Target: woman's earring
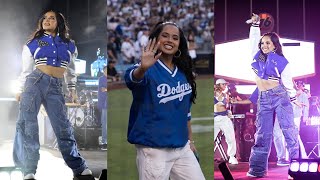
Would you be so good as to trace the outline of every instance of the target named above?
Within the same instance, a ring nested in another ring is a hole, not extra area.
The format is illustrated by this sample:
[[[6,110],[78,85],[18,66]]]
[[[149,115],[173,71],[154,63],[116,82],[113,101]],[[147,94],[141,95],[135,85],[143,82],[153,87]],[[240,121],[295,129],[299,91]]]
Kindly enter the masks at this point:
[[[178,51],[176,52],[179,52],[179,55],[174,54],[176,55],[173,56],[177,58],[180,57],[181,53],[181,52],[178,48]]]
[[[59,26],[57,29],[57,36],[59,36]]]
[[[275,52],[277,51],[277,48],[276,48],[272,51]]]

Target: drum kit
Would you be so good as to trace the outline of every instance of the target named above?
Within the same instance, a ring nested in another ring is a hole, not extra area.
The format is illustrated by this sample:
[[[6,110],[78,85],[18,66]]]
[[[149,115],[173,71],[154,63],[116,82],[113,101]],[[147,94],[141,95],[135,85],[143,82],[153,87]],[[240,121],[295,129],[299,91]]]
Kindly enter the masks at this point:
[[[71,123],[73,127],[90,127],[99,125],[96,122],[96,117],[94,107],[94,99],[97,95],[97,91],[87,90],[81,90],[78,96],[79,98],[77,103],[65,103],[68,108],[68,116]]]

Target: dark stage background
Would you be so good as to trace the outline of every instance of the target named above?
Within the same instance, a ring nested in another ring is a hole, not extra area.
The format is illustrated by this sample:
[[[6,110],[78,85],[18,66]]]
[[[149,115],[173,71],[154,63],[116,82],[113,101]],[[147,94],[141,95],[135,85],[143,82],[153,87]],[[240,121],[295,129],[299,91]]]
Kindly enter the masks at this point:
[[[320,27],[318,18],[319,16],[320,3],[318,1],[308,0],[215,0],[215,25],[214,36],[216,44],[231,41],[248,38],[249,34],[249,26],[244,22],[251,17],[251,13],[253,12],[257,14],[262,13],[268,13],[272,15],[275,23],[272,31],[277,32],[281,37],[292,38],[302,40],[315,42],[315,58],[316,74],[315,76],[302,79],[305,83],[311,84],[311,93],[314,97],[320,95],[320,86],[318,86],[320,76],[318,72],[320,71],[320,63],[319,65],[320,57],[319,51],[320,49],[319,45],[320,39]]]

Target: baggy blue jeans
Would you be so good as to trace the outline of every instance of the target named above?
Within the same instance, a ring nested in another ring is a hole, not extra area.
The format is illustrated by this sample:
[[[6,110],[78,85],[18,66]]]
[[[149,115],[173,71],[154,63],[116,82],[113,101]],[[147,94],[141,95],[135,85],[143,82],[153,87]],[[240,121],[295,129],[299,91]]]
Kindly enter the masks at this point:
[[[58,146],[63,158],[68,166],[73,170],[74,175],[80,174],[83,170],[87,168],[85,161],[78,152],[76,141],[75,141],[73,129],[67,117],[67,110],[65,105],[65,101],[62,89],[62,79],[52,77],[43,73],[40,70],[36,69],[29,75],[28,75],[25,83],[24,90],[21,95],[19,109],[18,119],[16,123],[16,132],[13,151],[13,159],[16,166],[21,167],[24,174],[36,173],[36,171],[40,154],[39,153],[40,146],[39,141],[39,130],[37,118],[41,103],[45,107],[55,134],[57,138]]]
[[[299,154],[298,134],[298,130],[294,124],[293,108],[286,90],[282,85],[280,85],[272,89],[265,91],[259,92],[258,105],[256,124],[255,143],[251,150],[249,161],[249,173],[255,176],[261,177],[267,175],[268,162],[268,158],[270,153],[273,131],[273,115],[275,112],[286,141],[290,159],[298,158]]]
[[[102,144],[107,144],[107,109],[102,109],[101,111],[101,115],[102,131]]]

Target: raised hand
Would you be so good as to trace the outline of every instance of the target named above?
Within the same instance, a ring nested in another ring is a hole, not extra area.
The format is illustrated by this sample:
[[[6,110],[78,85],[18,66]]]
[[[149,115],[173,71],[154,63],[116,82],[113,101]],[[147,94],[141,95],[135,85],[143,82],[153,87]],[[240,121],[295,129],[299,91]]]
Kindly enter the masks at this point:
[[[261,20],[260,19],[259,15],[258,15],[254,13],[252,13],[252,17],[251,18],[253,23],[257,23]]]
[[[161,56],[162,52],[159,52],[156,56],[156,53],[158,49],[160,44],[159,42],[157,43],[155,38],[153,39],[148,41],[147,45],[148,46],[144,47],[144,51],[142,53],[141,61],[141,65],[140,67],[145,71],[155,63],[158,59]]]

